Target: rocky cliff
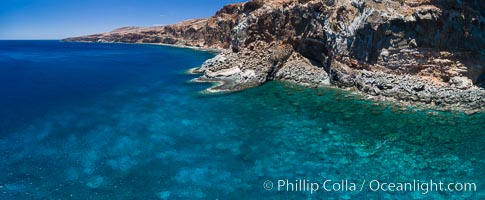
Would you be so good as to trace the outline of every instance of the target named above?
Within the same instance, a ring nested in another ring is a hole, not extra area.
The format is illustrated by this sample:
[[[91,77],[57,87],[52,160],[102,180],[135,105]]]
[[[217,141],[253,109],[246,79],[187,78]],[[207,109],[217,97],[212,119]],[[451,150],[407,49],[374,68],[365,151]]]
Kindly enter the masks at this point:
[[[285,80],[313,87],[322,86],[335,86],[343,88],[352,88],[374,98],[390,99],[411,103],[436,106],[437,108],[466,110],[470,112],[485,110],[485,68],[483,64],[485,60],[485,4],[477,0],[415,0],[411,1],[395,0],[265,0],[254,0],[244,3],[227,5],[210,18],[191,20],[168,26],[143,28],[129,27],[118,29],[113,32],[65,39],[68,41],[148,43],[161,43],[222,50],[220,54],[204,63],[202,67],[192,70],[203,75],[196,81],[212,81],[222,83],[210,89],[212,91],[239,90],[259,85],[272,80]]]

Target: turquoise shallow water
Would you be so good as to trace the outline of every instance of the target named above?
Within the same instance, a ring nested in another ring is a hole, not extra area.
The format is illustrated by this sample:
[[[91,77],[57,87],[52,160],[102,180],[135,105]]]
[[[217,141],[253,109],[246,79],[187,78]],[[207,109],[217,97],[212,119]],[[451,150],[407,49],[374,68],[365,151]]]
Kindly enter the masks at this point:
[[[208,87],[208,84],[186,83],[195,76],[183,74],[184,70],[199,65],[213,54],[183,49],[141,45],[60,43],[55,41],[26,41],[22,42],[0,42],[1,91],[6,98],[1,101],[0,170],[0,199],[411,199],[484,199],[485,169],[485,114],[468,116],[463,114],[399,109],[361,100],[348,92],[331,89],[308,89],[285,83],[273,82],[246,91],[223,95],[202,95],[198,92]],[[408,182],[416,179],[426,181],[431,179],[446,182],[475,182],[478,188],[476,192],[374,192],[365,187],[363,191],[328,192],[321,189],[313,194],[307,191],[278,192],[276,186],[279,179],[291,181],[302,179],[321,183],[326,180],[359,182],[376,179],[385,182]],[[272,181],[274,188],[268,192],[262,185],[268,180]]]

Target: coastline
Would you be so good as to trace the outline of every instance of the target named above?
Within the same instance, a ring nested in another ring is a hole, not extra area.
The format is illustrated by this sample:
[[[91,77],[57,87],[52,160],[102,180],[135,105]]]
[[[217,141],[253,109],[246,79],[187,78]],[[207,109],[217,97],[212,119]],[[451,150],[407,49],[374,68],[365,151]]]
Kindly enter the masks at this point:
[[[485,110],[475,109],[465,109],[461,107],[457,107],[452,105],[440,106],[432,104],[428,104],[420,102],[406,101],[398,99],[394,97],[379,96],[375,96],[364,92],[354,87],[347,87],[343,88],[335,85],[323,86],[310,86],[301,84],[294,81],[282,80],[273,80],[285,83],[295,84],[299,87],[309,88],[317,91],[322,88],[327,88],[340,90],[344,91],[348,91],[362,99],[379,104],[391,107],[398,107],[402,110],[406,110],[411,108],[419,110],[426,111],[431,114],[434,112],[439,112],[462,113],[468,115],[480,114],[485,113]],[[191,83],[213,83],[213,85],[206,89],[200,92],[203,94],[224,94],[241,91],[245,89],[238,89],[234,90],[228,89],[215,89],[222,86],[227,83],[221,80],[202,80],[198,78],[195,78],[189,81]],[[193,70],[198,68],[191,68],[188,74],[196,75],[202,73],[193,72]]]
[[[175,44],[155,43],[141,43],[121,42],[103,42],[83,41],[68,41],[64,39],[60,39],[62,40],[57,40],[57,41],[69,43],[93,43],[112,44],[121,44],[140,45],[145,45],[164,46],[176,48],[190,49],[195,50],[208,52],[215,53],[217,54],[222,52],[223,49],[212,48],[206,47],[196,47],[187,45]]]
[[[425,78],[413,75],[400,75],[390,74],[379,71],[372,71],[351,69],[336,63],[327,80],[331,83],[323,85],[326,86],[346,90],[351,90],[356,92],[365,98],[376,102],[383,101],[391,101],[397,104],[405,106],[415,106],[427,109],[443,111],[455,111],[462,112],[469,115],[484,112],[485,98],[485,90],[477,86],[471,86],[465,89],[462,89],[454,85],[442,83],[438,85]],[[247,54],[233,54],[226,51],[213,58],[206,61],[201,67],[190,69],[190,73],[203,75],[195,80],[199,82],[218,82],[218,85],[211,87],[212,91],[218,91],[213,89],[223,88],[224,92],[241,90],[257,86],[273,80],[292,82],[300,85],[304,87],[315,88],[320,86],[317,81],[322,81],[325,77],[318,76],[316,77],[309,73],[315,68],[287,68],[285,64],[276,69],[266,71],[262,68],[247,77],[248,72],[255,68],[245,69],[246,57],[252,57],[252,53]],[[290,59],[289,63],[292,64],[296,62],[298,66],[306,62],[304,59]],[[269,77],[271,78],[262,80],[257,77]],[[270,74],[275,74],[272,78]],[[297,73],[304,71],[304,73]]]
[[[343,90],[351,91],[360,96],[370,101],[378,103],[384,103],[386,104],[391,103],[401,107],[415,107],[419,109],[440,111],[459,112],[469,115],[485,112],[484,110],[476,109],[466,109],[462,107],[451,104],[449,105],[437,105],[415,101],[407,101],[391,96],[384,96],[380,94],[375,94],[375,91],[366,92],[354,86],[343,86],[339,84],[331,85],[327,87]],[[258,86],[265,83],[255,84],[242,84],[232,79],[216,78],[211,78],[205,77],[205,70],[201,70],[202,66],[191,68],[186,70],[185,73],[193,75],[200,75],[202,76],[188,81],[192,83],[213,83],[210,87],[202,91],[201,94],[222,94],[240,91],[249,88]],[[215,59],[217,55],[221,55],[224,51],[223,49],[206,48],[183,45],[179,45],[158,43],[135,43],[113,42],[86,42],[81,41],[81,43],[104,43],[108,44],[112,43],[121,44],[149,45],[173,47],[174,48],[181,48],[190,49],[198,51],[203,51],[215,53],[215,57],[206,61],[203,66]],[[293,83],[300,85],[301,87],[314,88],[318,88],[319,86],[306,83],[301,83],[296,80],[284,80],[280,79],[279,81]],[[66,42],[72,42],[71,40]],[[236,62],[231,64],[237,64]]]
[[[160,46],[164,46],[178,48],[182,48],[191,49],[195,50],[208,52],[215,53],[217,54],[222,52],[222,49],[211,48],[207,47],[197,47],[185,45],[174,44],[156,43],[131,43],[134,44],[146,44]]]

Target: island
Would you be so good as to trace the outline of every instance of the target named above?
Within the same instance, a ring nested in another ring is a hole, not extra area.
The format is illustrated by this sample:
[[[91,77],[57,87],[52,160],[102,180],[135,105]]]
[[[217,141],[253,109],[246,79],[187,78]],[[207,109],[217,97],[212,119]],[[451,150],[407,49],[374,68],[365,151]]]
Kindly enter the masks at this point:
[[[202,74],[195,81],[220,83],[207,90],[210,92],[235,91],[257,86],[273,80],[288,81],[310,87],[335,87],[354,90],[371,99],[397,102],[401,104],[426,106],[442,110],[456,110],[468,113],[482,112],[485,108],[485,68],[483,64],[485,60],[485,4],[475,0],[414,0],[410,1],[396,0],[253,0],[246,2],[226,5],[213,16],[205,19],[192,19],[172,25],[151,27],[126,27],[117,29],[111,32],[64,39],[64,41],[122,43],[140,43],[161,44],[217,50],[219,54],[191,72]]]

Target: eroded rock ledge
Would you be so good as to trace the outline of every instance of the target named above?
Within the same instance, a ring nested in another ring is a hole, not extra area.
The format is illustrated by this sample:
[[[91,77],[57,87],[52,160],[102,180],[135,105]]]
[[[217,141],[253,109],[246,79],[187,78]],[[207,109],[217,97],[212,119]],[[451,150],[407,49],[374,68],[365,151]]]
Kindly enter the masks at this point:
[[[388,0],[377,1],[349,0],[338,1],[330,0],[254,0],[244,3],[227,5],[210,18],[191,20],[168,26],[143,28],[133,27],[122,28],[108,33],[65,39],[67,41],[149,43],[159,43],[221,50],[220,54],[192,71],[203,75],[195,81],[222,82],[210,91],[234,91],[256,86],[272,80],[285,80],[312,87],[325,86],[335,86],[343,88],[353,88],[369,96],[425,105],[431,105],[439,109],[475,112],[485,110],[485,69],[483,65],[485,58],[485,31],[484,4],[478,1],[468,0],[457,1],[418,0],[410,1]]]

